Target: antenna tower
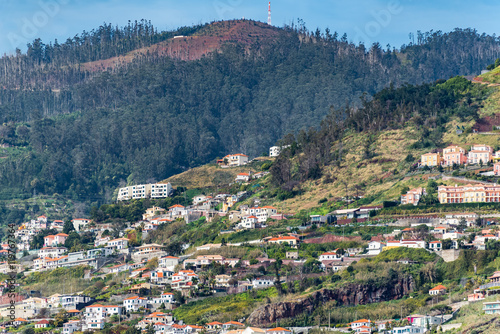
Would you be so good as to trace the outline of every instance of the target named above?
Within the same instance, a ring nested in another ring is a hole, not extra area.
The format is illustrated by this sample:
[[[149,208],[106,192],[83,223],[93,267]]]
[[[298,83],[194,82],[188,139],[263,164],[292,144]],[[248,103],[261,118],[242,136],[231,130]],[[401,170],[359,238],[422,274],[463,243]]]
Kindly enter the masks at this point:
[[[268,15],[267,24],[270,25],[271,25],[271,3],[269,0],[268,9]]]

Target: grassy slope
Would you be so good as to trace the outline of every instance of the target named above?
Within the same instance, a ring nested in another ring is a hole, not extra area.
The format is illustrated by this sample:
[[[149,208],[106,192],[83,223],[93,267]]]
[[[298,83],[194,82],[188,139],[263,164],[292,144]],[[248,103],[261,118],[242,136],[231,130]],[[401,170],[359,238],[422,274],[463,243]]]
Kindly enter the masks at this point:
[[[213,164],[209,164],[194,168],[180,174],[175,175],[164,181],[171,182],[174,187],[183,186],[189,189],[198,188],[215,187],[219,184],[233,182],[237,174],[242,173],[248,173],[248,171],[257,172],[261,170],[256,165],[252,164],[246,166],[229,168],[221,168]]]
[[[500,83],[500,66],[478,77],[481,78],[486,82],[493,83]]]

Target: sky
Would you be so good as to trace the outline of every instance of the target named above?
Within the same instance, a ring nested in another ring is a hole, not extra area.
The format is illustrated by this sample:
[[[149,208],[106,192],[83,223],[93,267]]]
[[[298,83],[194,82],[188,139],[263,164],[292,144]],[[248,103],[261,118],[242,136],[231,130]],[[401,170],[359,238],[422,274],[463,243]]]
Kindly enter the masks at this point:
[[[159,30],[173,30],[179,27],[219,20],[246,18],[266,22],[268,1],[258,0],[143,0],[139,1],[127,0],[0,0],[0,54],[12,54],[18,48],[25,52],[26,44],[39,37],[45,44],[57,39],[60,43],[80,33],[84,30],[89,31],[105,22],[121,26],[126,25],[129,20],[148,19]],[[398,47],[409,42],[409,32],[437,30],[445,32],[458,28],[476,28],[480,33],[499,34],[500,21],[498,17],[500,2],[480,0],[295,0],[272,0],[272,25],[279,27],[302,19],[309,30],[328,28],[341,34],[347,33],[348,39],[356,43],[363,42],[366,46],[378,41],[384,48],[388,43],[393,47]]]

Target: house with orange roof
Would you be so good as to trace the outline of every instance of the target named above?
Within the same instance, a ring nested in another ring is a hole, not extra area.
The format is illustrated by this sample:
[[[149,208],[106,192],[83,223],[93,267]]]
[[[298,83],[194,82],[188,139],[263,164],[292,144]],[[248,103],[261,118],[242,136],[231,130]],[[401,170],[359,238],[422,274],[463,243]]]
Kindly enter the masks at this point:
[[[298,238],[291,236],[279,236],[281,237],[277,237],[269,239],[268,242],[270,244],[278,244],[282,245],[286,244],[293,247],[297,247],[298,246],[300,242],[299,238]]]
[[[174,267],[179,264],[179,257],[172,256],[166,255],[168,256],[162,256],[158,261],[158,266],[162,268],[167,268],[173,270]]]
[[[154,304],[156,304],[161,305],[162,303],[166,305],[167,304],[171,304],[175,302],[174,296],[172,292],[164,292],[158,297],[153,298],[152,300]]]
[[[247,229],[255,229],[258,223],[258,219],[256,216],[252,215],[247,215],[249,216],[243,216],[241,220],[237,225],[238,228]]]
[[[245,172],[237,174],[235,178],[235,182],[246,182],[250,181],[252,176],[251,173],[243,173]]]
[[[159,284],[165,284],[169,282],[171,276],[175,273],[172,271],[168,270],[164,268],[157,268],[157,269],[150,272],[150,276],[149,276],[152,283]]]
[[[237,154],[227,155],[223,158],[216,161],[222,167],[233,167],[242,166],[248,163],[248,156],[240,153]]]
[[[432,295],[441,295],[446,294],[447,290],[448,289],[444,286],[440,284],[439,285],[429,290],[429,294]]]
[[[212,321],[214,322],[207,323],[205,326],[206,328],[210,330],[219,329],[222,327],[223,323],[221,323],[217,321]]]
[[[172,322],[173,318],[171,314],[169,314],[161,312],[153,312],[145,317],[144,319],[151,324],[160,322],[164,323],[168,323]]]
[[[77,331],[80,331],[82,326],[81,325],[80,320],[69,320],[69,321],[63,324],[63,333],[66,334],[71,334]]]
[[[13,320],[13,325],[17,326],[24,325],[28,323],[29,323],[29,321],[23,318],[19,317]]]
[[[241,329],[245,327],[246,326],[242,323],[234,321],[230,321],[223,324],[222,327],[224,330],[237,329]]]
[[[290,332],[292,331],[282,327],[277,327],[275,328],[269,329],[268,328],[267,333],[276,334],[287,334],[292,333]]]
[[[371,320],[367,319],[359,319],[361,320],[354,321],[350,323],[350,326],[353,331],[358,332],[361,330],[368,328],[371,328]]]
[[[430,241],[428,245],[428,249],[432,251],[441,251],[442,249],[442,241]]]
[[[130,312],[131,311],[138,311],[140,307],[145,308],[147,308],[147,299],[143,297],[135,296],[134,296],[126,298],[123,302],[123,304],[126,310]]]
[[[335,250],[323,253],[319,256],[319,261],[334,260],[341,260],[343,256],[340,249],[335,249]]]
[[[185,329],[185,333],[197,333],[201,332],[204,328],[203,326],[191,325],[187,325]]]

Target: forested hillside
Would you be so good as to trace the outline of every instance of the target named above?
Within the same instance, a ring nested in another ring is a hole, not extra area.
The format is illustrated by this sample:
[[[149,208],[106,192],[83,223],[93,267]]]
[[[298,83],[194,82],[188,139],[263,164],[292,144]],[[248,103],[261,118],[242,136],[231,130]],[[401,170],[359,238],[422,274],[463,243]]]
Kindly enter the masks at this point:
[[[378,44],[369,46],[351,44],[346,37],[327,31],[310,32],[302,24],[277,29],[255,21],[239,20],[181,29],[177,32],[157,32],[147,21],[117,29],[106,26],[70,39],[63,44],[43,44],[39,39],[29,45],[28,53],[0,59],[0,122],[0,142],[10,146],[0,163],[0,185],[3,199],[29,193],[64,194],[81,201],[109,201],[115,188],[121,184],[163,179],[182,170],[205,163],[230,152],[241,152],[254,156],[263,152],[286,134],[320,124],[332,106],[338,108],[347,104],[354,108],[361,105],[360,96],[366,93],[370,96],[391,84],[395,86],[433,81],[457,75],[475,74],[500,56],[498,38],[478,34],[475,30],[457,30],[446,34],[439,32],[418,35],[417,43],[411,43],[398,49],[384,49]],[[85,69],[84,63],[126,54],[135,48],[147,47],[178,35],[207,35],[226,36],[217,52],[208,53],[197,60],[185,61],[166,56],[162,53],[135,54],[129,62],[105,72],[91,72]],[[230,31],[237,24],[240,37],[231,42]],[[398,109],[391,107],[379,122],[385,122]],[[241,31],[252,30],[251,37],[241,38]],[[341,121],[349,115],[338,113],[336,117]],[[374,123],[365,125],[376,130]]]

